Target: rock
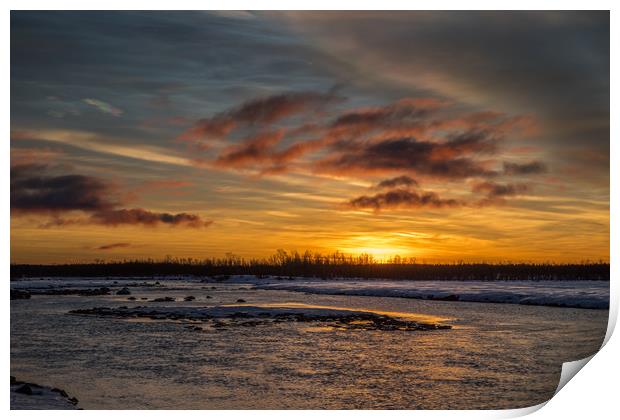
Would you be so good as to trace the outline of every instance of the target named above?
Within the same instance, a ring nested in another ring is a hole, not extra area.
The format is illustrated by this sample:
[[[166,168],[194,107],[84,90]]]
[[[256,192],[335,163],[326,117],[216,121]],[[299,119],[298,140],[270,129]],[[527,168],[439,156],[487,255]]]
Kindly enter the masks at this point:
[[[11,289],[10,292],[10,300],[26,299],[30,299],[31,298],[31,294],[29,292],[15,289]]]
[[[128,300],[135,301],[136,299],[136,297],[131,296],[127,298]]]
[[[438,297],[435,297],[434,300],[447,301],[457,301],[459,300],[459,296],[458,295],[450,294],[450,295]]]
[[[147,300],[149,299],[145,297],[143,297],[139,299],[143,300]]]
[[[194,331],[202,331],[202,328],[198,326],[188,326],[184,328]]]
[[[15,390],[16,393],[19,393],[29,395],[33,395],[33,393],[31,387],[27,384],[25,384]]]
[[[126,287],[124,287],[115,293],[118,295],[129,295],[131,294],[130,290]]]
[[[93,296],[104,295],[108,295],[111,291],[109,288],[105,287],[100,287],[102,288],[88,289],[82,291],[78,291],[78,295],[83,296]]]
[[[237,301],[235,302],[240,303],[246,303],[246,300],[242,299],[237,299]]]
[[[151,301],[153,302],[171,302],[175,301],[175,298],[171,297],[165,297],[161,298],[156,298]]]
[[[184,299],[184,301],[192,301],[196,299],[194,296],[186,296]]]
[[[57,388],[52,388],[51,391],[59,393],[62,396],[66,398],[69,398],[68,394],[64,390]]]
[[[207,294],[206,299],[212,299],[212,296],[208,295]]]
[[[202,308],[188,307],[158,308],[137,306],[133,308],[121,307],[114,309],[102,307],[89,309],[79,309],[68,311],[73,314],[107,316],[126,318],[144,317],[159,320],[168,319],[172,320],[203,321],[212,321],[214,328],[241,326],[254,327],[260,325],[266,325],[273,322],[319,322],[324,326],[344,330],[391,331],[422,331],[451,329],[449,325],[422,323],[395,318],[371,312],[359,312],[334,310],[334,313],[309,312],[305,313],[301,310],[296,311],[291,308],[284,310],[278,308],[271,310],[267,308],[262,311],[257,311],[253,308],[244,308],[232,306],[233,307],[206,307]],[[173,298],[166,297],[158,300],[163,302]],[[230,321],[224,324],[221,319],[226,319]],[[237,300],[241,303],[246,301],[242,299]],[[192,329],[191,325],[185,328]]]
[[[10,383],[11,385],[16,384],[17,384],[16,378],[14,376],[10,376]]]

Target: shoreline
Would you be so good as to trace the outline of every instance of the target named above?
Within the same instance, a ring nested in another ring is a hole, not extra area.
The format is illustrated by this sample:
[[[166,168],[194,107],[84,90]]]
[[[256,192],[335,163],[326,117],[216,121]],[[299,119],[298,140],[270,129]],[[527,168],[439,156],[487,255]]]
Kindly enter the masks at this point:
[[[79,409],[78,404],[78,399],[68,395],[66,391],[60,388],[41,385],[34,383],[17,380],[15,376],[10,376],[10,410],[56,410]]]

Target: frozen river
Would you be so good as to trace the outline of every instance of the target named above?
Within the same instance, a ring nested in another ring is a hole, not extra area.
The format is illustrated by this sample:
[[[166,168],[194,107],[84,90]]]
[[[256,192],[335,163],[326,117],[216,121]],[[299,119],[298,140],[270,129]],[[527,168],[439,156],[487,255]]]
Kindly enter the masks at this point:
[[[31,299],[11,301],[11,374],[20,380],[62,388],[79,399],[79,407],[87,409],[198,409],[375,408],[420,409],[516,408],[534,405],[551,398],[558,383],[562,362],[584,358],[598,351],[606,331],[608,310],[548,306],[524,300],[536,290],[533,285],[505,282],[504,290],[493,282],[484,284],[404,282],[329,282],[287,281],[235,278],[222,282],[200,282],[188,279],[68,279],[11,281],[11,288],[46,289],[110,287],[112,294],[99,296],[57,295],[33,295]],[[350,322],[356,329],[320,320],[234,323],[229,320],[168,319],[161,315],[127,317],[67,314],[70,310],[142,306],[163,315],[171,311],[201,310],[209,315],[231,312],[213,308],[237,307],[268,308],[307,308],[311,314],[371,313],[432,324],[450,325],[452,329],[418,330],[356,328],[362,321]],[[575,293],[592,308],[605,297],[604,283],[557,282],[564,289],[553,295],[553,284],[538,283],[538,290],[556,298],[562,292],[566,302],[576,302]],[[492,297],[503,291],[515,304],[474,302],[470,297],[477,291]],[[129,284],[130,296],[113,294],[124,286]],[[176,298],[171,302],[151,302],[162,297]],[[404,296],[403,292],[425,294],[421,296]]]

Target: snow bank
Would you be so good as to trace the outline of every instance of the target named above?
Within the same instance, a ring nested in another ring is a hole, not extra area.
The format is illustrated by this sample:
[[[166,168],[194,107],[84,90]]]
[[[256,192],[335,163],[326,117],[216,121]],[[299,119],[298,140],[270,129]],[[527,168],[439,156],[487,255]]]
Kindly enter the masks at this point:
[[[243,277],[244,282],[250,281],[259,289],[292,291],[319,294],[409,298],[435,300],[484,302],[597,309],[609,309],[609,282],[603,281],[450,281],[395,281],[373,280],[340,280],[296,279],[290,280],[262,279]]]
[[[10,387],[10,410],[73,410],[77,409],[77,399],[71,398],[62,390],[38,385],[30,383],[19,382],[12,379]]]
[[[62,288],[76,288],[117,287],[150,287],[159,286],[159,278],[134,278],[120,277],[102,278],[80,277],[74,278],[54,277],[52,278],[35,278],[11,279],[10,284],[12,289],[40,290]]]

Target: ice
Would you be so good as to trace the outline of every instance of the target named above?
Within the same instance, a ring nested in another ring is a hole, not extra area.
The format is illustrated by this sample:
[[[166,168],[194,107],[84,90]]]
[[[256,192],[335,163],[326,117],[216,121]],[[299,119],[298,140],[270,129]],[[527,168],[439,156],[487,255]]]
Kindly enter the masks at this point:
[[[260,289],[283,290],[317,294],[412,298],[418,299],[481,302],[566,307],[594,309],[609,309],[609,281],[570,281],[566,280],[548,281],[419,281],[372,279],[337,279],[325,280],[313,278],[297,278],[286,279],[273,277],[261,278],[246,275],[244,276],[232,276],[225,282],[232,283],[251,284]],[[204,279],[189,276],[179,277],[163,277],[87,278],[53,278],[19,279],[10,281],[12,288],[29,290],[63,288],[124,287],[148,283],[152,286],[155,281],[160,281],[162,287],[188,287]]]
[[[461,301],[535,305],[598,309],[609,309],[609,282],[605,281],[399,281],[377,280],[328,280],[295,278],[291,280],[279,280],[272,278],[262,279],[245,277],[246,281],[250,280],[258,289],[282,290],[320,294],[410,298],[436,300]]]
[[[67,397],[62,395],[60,390],[54,390],[50,388],[33,384],[28,384],[32,392],[32,395],[16,392],[14,392],[24,385],[23,383],[10,385],[10,406],[11,410],[65,410],[78,409],[74,403]]]

